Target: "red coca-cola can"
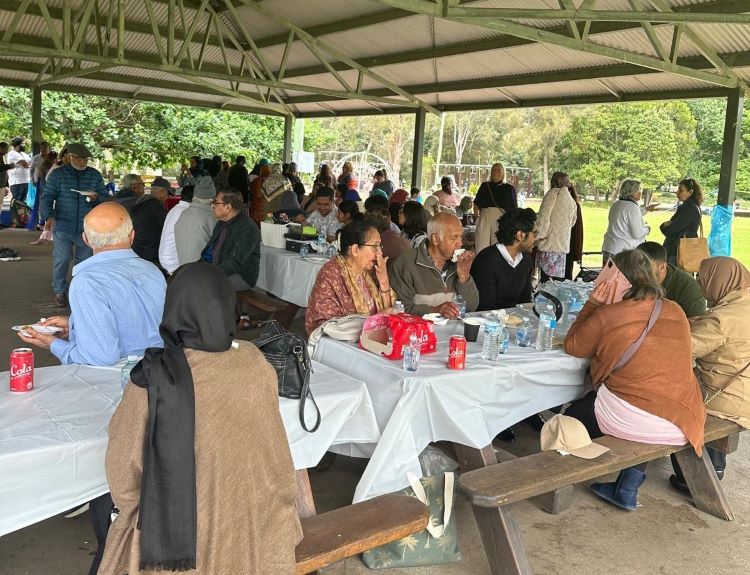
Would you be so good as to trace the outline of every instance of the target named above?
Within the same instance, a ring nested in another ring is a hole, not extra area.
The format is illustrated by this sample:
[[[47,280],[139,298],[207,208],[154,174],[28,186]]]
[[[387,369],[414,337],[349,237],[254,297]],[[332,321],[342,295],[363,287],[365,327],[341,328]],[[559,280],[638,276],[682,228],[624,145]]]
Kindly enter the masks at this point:
[[[10,392],[25,392],[33,389],[34,369],[34,356],[32,348],[19,348],[12,350],[10,356]]]
[[[465,364],[467,344],[465,337],[459,335],[455,335],[450,338],[449,345],[448,369],[462,370],[465,369]]]

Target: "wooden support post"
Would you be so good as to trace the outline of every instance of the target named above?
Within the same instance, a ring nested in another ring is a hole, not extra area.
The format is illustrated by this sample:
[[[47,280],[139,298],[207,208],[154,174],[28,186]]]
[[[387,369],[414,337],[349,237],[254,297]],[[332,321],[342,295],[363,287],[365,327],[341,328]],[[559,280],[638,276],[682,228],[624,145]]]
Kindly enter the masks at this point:
[[[42,88],[37,86],[31,89],[32,95],[32,153],[35,155],[39,153],[42,139]]]
[[[413,150],[412,171],[411,186],[421,188],[425,133],[426,111],[423,107],[416,110],[415,119],[415,124]],[[398,174],[393,174],[391,177],[398,179]]]
[[[706,444],[706,447],[710,447],[725,454],[733,453],[738,449],[739,439],[739,433],[735,433],[720,439]]]
[[[717,201],[718,205],[730,206],[734,201],[736,174],[740,148],[744,98],[744,85],[740,88],[730,91],[727,100],[727,105],[725,121],[721,164],[718,196]]]
[[[529,575],[533,573],[528,560],[521,534],[509,507],[485,508],[473,506],[473,510],[491,570],[492,575]],[[455,448],[459,463],[463,472],[488,466],[497,463],[494,449],[491,444],[481,449],[470,448],[463,445],[454,443]]]
[[[697,457],[693,449],[684,449],[674,454],[682,471],[691,494],[695,506],[700,510],[725,520],[733,520],[733,515],[711,461],[705,449],[701,457]]]

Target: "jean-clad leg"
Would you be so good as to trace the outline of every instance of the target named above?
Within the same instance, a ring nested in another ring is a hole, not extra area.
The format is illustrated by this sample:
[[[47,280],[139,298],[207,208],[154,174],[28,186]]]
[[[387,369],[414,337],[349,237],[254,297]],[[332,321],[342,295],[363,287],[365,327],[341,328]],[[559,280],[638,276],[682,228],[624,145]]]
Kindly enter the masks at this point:
[[[53,271],[52,286],[55,294],[63,294],[67,292],[67,276],[70,262],[73,257],[73,247],[75,243],[73,235],[62,232],[54,231],[53,258]]]
[[[75,266],[93,255],[92,249],[84,242],[81,234],[76,234],[74,239],[75,241]]]

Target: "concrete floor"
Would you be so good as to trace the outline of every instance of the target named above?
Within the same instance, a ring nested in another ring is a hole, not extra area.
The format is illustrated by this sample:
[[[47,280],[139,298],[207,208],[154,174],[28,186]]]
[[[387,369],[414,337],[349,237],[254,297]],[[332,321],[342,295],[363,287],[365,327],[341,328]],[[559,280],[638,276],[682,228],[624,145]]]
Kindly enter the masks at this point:
[[[649,477],[639,493],[640,508],[634,513],[620,511],[596,499],[585,486],[579,486],[571,508],[559,516],[551,516],[527,501],[513,507],[535,573],[555,575],[642,574],[750,574],[750,495],[741,487],[750,473],[750,440],[743,434],[738,452],[730,456],[724,486],[735,515],[734,522],[724,522],[696,510],[689,499],[671,490],[667,481],[670,471],[668,459],[651,463],[647,471]],[[87,572],[95,548],[87,514],[73,519],[53,518],[0,538],[0,575],[79,575]],[[27,243],[39,236],[33,232],[0,229],[0,245],[15,248],[23,258],[20,262],[0,263],[0,327],[0,370],[8,370],[8,352],[21,343],[8,327],[58,313],[52,302],[50,283],[51,246],[31,246]],[[454,516],[458,524],[463,561],[447,566],[381,571],[385,575],[489,575],[489,569],[470,507],[462,497],[458,495]],[[311,472],[311,479],[319,512],[349,504],[366,461],[338,456],[330,470],[324,473]],[[518,426],[519,442],[511,446],[499,446],[519,455],[537,449],[538,439],[526,426]],[[370,572],[358,558],[352,558],[328,570],[329,575],[358,575]],[[36,351],[36,366],[55,365],[56,361],[49,353]]]

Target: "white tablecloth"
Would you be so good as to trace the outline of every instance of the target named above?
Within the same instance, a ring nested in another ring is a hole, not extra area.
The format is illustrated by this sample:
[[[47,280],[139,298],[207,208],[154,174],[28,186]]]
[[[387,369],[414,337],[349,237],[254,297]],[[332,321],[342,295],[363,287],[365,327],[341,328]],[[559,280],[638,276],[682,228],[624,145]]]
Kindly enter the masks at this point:
[[[407,471],[421,475],[418,455],[431,441],[446,440],[477,448],[487,446],[500,431],[528,416],[577,398],[582,394],[584,373],[589,361],[574,358],[559,350],[539,352],[532,348],[519,348],[513,344],[497,363],[483,360],[480,355],[483,334],[477,343],[469,343],[465,371],[447,370],[448,342],[451,335],[463,333],[463,324],[452,320],[447,326],[437,326],[438,351],[422,356],[419,372],[411,373],[402,370],[402,361],[391,361],[347,343],[324,337],[317,345],[312,358],[367,383],[382,436],[378,444],[357,446],[363,456],[370,455],[371,459],[355,492],[355,502],[398,490],[408,486]]]
[[[316,257],[314,251],[310,258],[303,259],[296,253],[277,248],[273,248],[261,245],[260,271],[256,286],[283,300],[294,304],[306,308],[320,268],[328,260]]]
[[[108,492],[104,464],[108,424],[120,398],[119,369],[72,365],[36,369],[35,389],[27,393],[10,393],[9,388],[9,372],[0,373],[0,536],[58,514]],[[295,468],[302,469],[316,465],[331,445],[378,441],[379,433],[366,385],[315,363],[311,387],[322,414],[322,426],[314,433],[307,433],[301,427],[298,417],[298,401],[280,398],[280,409],[287,432]],[[308,425],[313,423],[314,410],[308,400]]]

